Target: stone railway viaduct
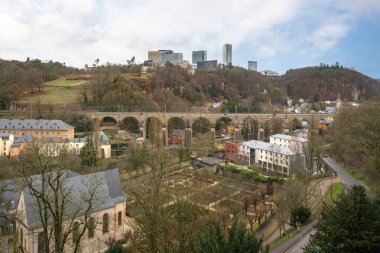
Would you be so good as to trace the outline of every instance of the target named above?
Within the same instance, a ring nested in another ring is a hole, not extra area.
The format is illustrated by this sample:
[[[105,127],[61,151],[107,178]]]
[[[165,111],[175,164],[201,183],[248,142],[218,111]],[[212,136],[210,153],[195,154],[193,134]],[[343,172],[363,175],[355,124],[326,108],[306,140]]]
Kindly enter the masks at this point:
[[[254,119],[258,124],[258,128],[262,133],[264,125],[274,121],[281,122],[282,132],[285,133],[289,131],[292,127],[292,123],[296,120],[305,120],[310,122],[312,118],[314,119],[316,124],[320,119],[333,116],[332,115],[320,114],[295,114],[289,113],[255,114],[219,113],[201,113],[157,112],[94,112],[85,114],[94,120],[98,120],[101,126],[114,126],[126,124],[133,124],[139,129],[139,133],[145,138],[147,137],[147,129],[149,121],[154,120],[161,126],[162,133],[165,135],[166,145],[168,144],[168,133],[172,130],[170,126],[172,121],[182,122],[183,130],[189,131],[192,137],[193,131],[194,123],[200,121],[207,122],[207,126],[211,132],[215,132],[215,127],[218,121],[225,119],[233,124],[235,128],[235,131],[239,131],[242,124],[246,119]]]

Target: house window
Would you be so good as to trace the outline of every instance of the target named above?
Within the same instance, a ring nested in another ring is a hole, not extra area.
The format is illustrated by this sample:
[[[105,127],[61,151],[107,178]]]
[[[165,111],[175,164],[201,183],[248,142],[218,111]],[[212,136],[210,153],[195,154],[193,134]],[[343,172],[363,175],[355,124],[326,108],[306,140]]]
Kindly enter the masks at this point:
[[[122,224],[122,211],[119,211],[118,214],[118,226],[121,226]]]
[[[23,230],[24,229],[20,228],[20,241],[22,248],[24,246],[23,243]]]
[[[38,253],[45,253],[44,240],[44,233],[42,232],[41,231],[38,235]]]
[[[107,213],[103,215],[103,233],[105,233],[109,232],[109,216]]]
[[[72,235],[73,239],[73,243],[77,243],[79,239],[79,223],[77,222],[76,221],[73,225],[73,230]]]
[[[88,225],[88,237],[90,238],[94,237],[95,224],[95,220],[92,216],[89,220]]]

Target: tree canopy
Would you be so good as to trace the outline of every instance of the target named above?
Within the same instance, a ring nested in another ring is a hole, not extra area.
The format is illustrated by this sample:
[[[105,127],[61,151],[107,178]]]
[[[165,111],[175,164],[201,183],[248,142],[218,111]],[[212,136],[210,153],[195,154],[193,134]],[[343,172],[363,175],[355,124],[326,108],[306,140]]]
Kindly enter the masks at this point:
[[[327,205],[323,209],[319,218],[315,226],[316,232],[311,239],[304,252],[311,253],[316,252],[321,253],[326,252],[348,253],[353,252],[357,253],[366,252],[380,252],[380,209],[377,202],[371,201],[367,196],[364,188],[360,186],[353,186],[348,193],[343,193],[337,200],[335,204]]]

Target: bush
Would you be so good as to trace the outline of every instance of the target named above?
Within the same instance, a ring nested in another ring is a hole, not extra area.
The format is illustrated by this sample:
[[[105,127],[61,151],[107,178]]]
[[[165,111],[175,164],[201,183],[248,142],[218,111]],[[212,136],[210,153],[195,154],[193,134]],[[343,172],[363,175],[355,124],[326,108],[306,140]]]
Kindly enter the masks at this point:
[[[120,243],[116,243],[112,245],[104,252],[107,253],[127,253],[130,251],[128,251],[124,248],[123,247]]]
[[[256,181],[263,183],[273,182],[282,183],[284,182],[284,179],[280,177],[267,177],[260,174],[259,174],[257,170],[253,171],[248,170],[240,169],[236,166],[231,164],[226,164],[225,167],[226,168],[233,173],[240,174],[241,174]]]
[[[309,208],[302,206],[301,207],[295,208],[293,209],[291,213],[290,222],[291,226],[295,227],[295,228],[299,225],[307,224],[306,223],[310,221],[311,212]]]

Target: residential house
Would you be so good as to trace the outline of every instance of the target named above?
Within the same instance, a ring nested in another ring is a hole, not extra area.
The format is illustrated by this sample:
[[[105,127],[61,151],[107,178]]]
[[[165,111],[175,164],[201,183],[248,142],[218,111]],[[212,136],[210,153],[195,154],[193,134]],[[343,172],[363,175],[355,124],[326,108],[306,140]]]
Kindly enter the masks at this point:
[[[14,141],[14,137],[13,134],[7,133],[0,133],[0,158],[1,156],[5,156],[9,157],[10,156],[10,152],[11,146]]]

